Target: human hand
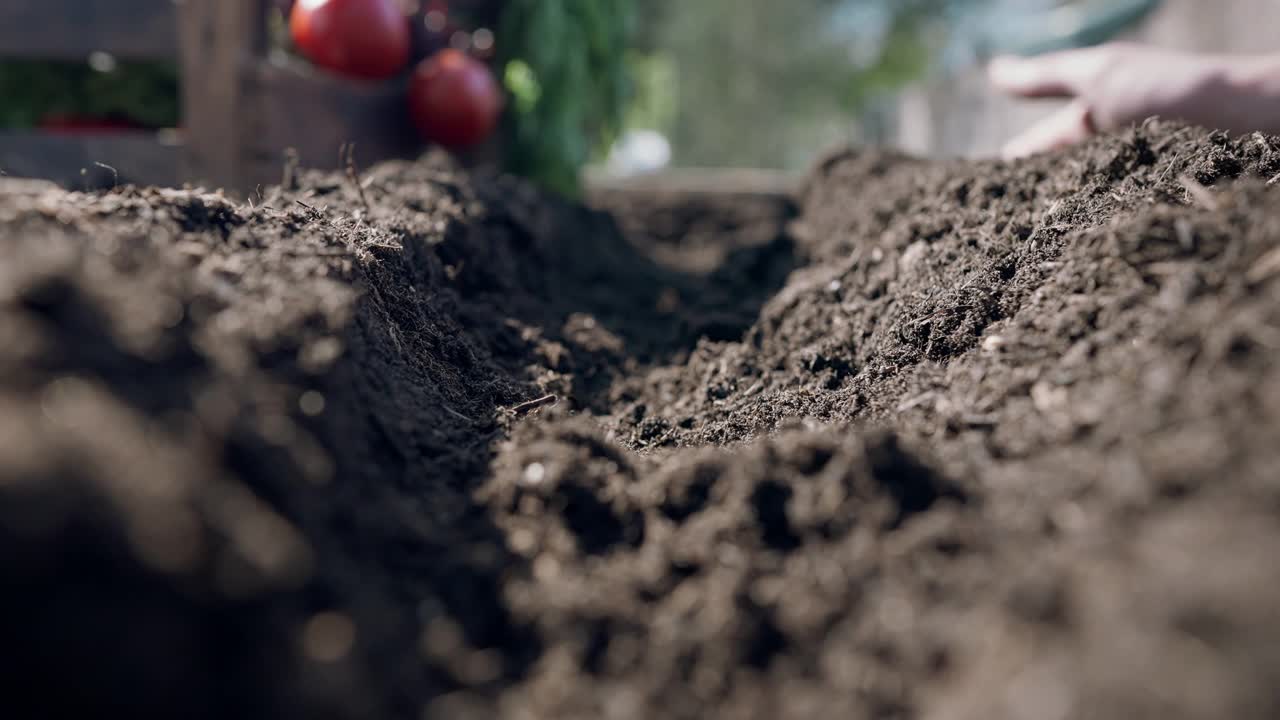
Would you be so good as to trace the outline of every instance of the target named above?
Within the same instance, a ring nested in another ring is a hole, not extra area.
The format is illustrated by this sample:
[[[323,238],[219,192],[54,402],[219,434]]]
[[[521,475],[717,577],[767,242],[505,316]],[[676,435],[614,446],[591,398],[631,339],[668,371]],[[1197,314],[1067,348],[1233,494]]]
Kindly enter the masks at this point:
[[[1008,142],[1003,154],[1011,159],[1058,148],[1081,141],[1096,133],[1113,131],[1155,115],[1216,128],[1240,131],[1280,129],[1280,65],[1275,58],[1195,54],[1122,43],[1027,58],[1005,57],[994,59],[987,70],[991,82],[997,89],[1022,98],[1071,98],[1069,105]]]

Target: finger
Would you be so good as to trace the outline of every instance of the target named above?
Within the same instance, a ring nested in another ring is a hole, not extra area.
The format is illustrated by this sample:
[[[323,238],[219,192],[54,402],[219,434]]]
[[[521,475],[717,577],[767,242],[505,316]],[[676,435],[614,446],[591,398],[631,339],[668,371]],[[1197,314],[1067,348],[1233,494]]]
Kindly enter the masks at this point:
[[[998,57],[991,61],[988,67],[988,79],[998,89],[1009,94],[1032,98],[1055,97],[1072,97],[1084,94],[1096,81],[1104,71],[1112,56],[1112,48],[1102,47],[1060,52],[1032,58],[1009,56]]]
[[[1081,101],[1076,101],[1033,126],[1006,144],[1002,152],[1004,159],[1015,159],[1062,148],[1082,141],[1095,134],[1096,129],[1089,106]]]

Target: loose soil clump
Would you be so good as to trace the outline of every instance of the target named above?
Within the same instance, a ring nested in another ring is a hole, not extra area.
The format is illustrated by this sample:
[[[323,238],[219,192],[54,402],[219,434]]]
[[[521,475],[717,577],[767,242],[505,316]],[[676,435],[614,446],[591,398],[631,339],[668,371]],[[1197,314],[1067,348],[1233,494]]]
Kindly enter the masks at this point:
[[[124,717],[419,718],[1271,718],[1280,712],[1280,472],[1280,194],[1280,140],[1153,123],[1058,154],[1015,163],[930,162],[871,151],[836,151],[817,166],[796,198],[598,198],[615,215],[547,197],[512,179],[464,174],[437,157],[370,170],[362,194],[345,177],[310,173],[245,205],[199,191],[128,188],[88,195],[3,179],[0,190],[0,553],[5,703],[50,717],[115,710]]]

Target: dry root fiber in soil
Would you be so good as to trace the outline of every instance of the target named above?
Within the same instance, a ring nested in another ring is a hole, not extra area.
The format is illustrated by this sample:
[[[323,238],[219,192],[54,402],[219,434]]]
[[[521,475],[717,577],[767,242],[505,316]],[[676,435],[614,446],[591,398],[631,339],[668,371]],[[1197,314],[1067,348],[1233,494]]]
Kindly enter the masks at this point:
[[[1280,194],[1280,141],[1153,124],[1061,154],[1013,164],[928,162],[868,152],[833,153],[813,172],[797,201],[613,197],[619,219],[543,197],[513,180],[467,176],[438,161],[376,167],[365,179],[364,199],[343,176],[310,175],[249,205],[198,192],[128,188],[91,196],[5,180],[0,207],[0,610],[4,716],[174,718],[867,718],[984,719],[1271,718],[1280,713],[1280,365]]]

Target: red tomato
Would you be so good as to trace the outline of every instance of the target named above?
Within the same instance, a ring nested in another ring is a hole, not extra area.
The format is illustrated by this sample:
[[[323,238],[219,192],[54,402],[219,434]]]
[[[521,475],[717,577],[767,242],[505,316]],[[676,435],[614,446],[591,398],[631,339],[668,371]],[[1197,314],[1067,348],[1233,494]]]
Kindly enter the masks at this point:
[[[412,77],[409,89],[410,110],[413,121],[426,139],[450,148],[465,148],[481,143],[493,132],[503,108],[503,96],[495,77],[486,65],[455,49],[445,49],[419,64]]]
[[[395,0],[296,0],[290,18],[291,35],[298,50],[315,65],[349,76],[370,79],[383,79],[397,74],[409,63],[410,33],[408,20]]]

